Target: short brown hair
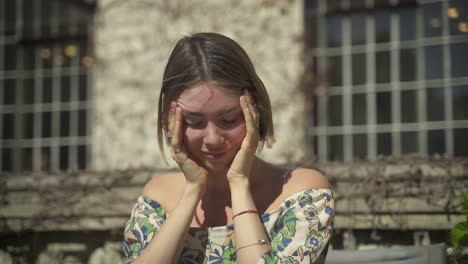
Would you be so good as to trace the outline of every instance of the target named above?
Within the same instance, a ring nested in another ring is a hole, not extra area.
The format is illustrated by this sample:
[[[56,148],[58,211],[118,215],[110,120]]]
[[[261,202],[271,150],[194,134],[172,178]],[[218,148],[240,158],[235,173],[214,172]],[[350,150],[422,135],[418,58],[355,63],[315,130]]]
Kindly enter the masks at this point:
[[[260,145],[260,150],[265,142],[269,148],[275,142],[274,135],[271,106],[268,94],[263,83],[257,74],[252,63],[247,54],[241,46],[233,40],[223,35],[215,33],[197,33],[190,36],[185,36],[178,41],[171,53],[164,72],[162,85],[159,100],[158,113],[157,134],[160,151],[164,158],[164,136],[168,129],[168,113],[171,102],[179,97],[182,92],[198,84],[209,83],[221,86],[230,89],[239,91],[248,90],[253,98],[260,117],[259,123]]]

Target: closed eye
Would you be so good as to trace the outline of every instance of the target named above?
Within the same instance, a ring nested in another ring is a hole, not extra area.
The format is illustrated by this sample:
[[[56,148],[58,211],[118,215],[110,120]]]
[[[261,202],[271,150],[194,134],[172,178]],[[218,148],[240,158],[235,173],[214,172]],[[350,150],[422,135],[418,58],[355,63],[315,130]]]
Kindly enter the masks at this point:
[[[187,120],[186,118],[185,123],[188,127],[195,128],[201,128],[203,122],[200,120],[189,120],[191,119]]]
[[[238,116],[234,118],[231,118],[227,119],[229,118],[222,119],[222,124],[225,126],[233,126],[237,124],[241,121],[242,121],[242,118],[239,116]]]

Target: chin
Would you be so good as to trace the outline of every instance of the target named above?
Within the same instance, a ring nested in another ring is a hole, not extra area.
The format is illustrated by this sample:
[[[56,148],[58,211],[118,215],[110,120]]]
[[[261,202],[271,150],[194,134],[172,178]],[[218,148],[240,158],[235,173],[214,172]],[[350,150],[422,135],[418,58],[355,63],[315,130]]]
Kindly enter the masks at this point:
[[[216,161],[210,160],[204,160],[202,164],[208,171],[217,172],[215,173],[227,172],[228,168],[229,169],[233,159],[234,158],[227,160],[214,160]]]

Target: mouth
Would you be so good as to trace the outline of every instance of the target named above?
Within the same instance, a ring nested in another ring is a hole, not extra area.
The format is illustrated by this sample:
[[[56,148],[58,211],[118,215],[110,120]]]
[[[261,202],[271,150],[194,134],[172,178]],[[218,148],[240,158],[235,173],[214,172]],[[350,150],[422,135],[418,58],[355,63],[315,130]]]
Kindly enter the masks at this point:
[[[216,160],[221,159],[226,155],[228,151],[225,151],[221,152],[203,152],[203,154],[207,159]]]

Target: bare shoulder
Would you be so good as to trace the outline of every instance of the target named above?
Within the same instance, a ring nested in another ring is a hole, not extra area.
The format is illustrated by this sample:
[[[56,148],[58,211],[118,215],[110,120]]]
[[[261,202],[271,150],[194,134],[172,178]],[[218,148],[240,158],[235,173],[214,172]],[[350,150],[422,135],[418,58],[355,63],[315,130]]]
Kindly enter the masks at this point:
[[[327,189],[331,188],[330,184],[326,176],[316,170],[307,168],[297,168],[291,171],[285,184],[291,192],[295,192],[306,189]]]
[[[175,206],[175,204],[178,200],[180,194],[185,180],[182,174],[178,172],[174,173],[169,173],[165,174],[157,175],[147,182],[143,190],[142,194],[150,199],[159,203],[168,211],[172,211]]]

